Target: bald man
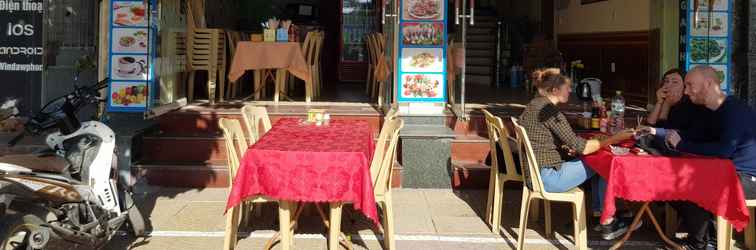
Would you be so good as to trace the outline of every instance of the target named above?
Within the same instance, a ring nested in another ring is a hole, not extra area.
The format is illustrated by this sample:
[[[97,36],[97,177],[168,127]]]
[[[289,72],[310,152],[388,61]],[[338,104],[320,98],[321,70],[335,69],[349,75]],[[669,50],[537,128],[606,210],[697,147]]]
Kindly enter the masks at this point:
[[[713,119],[699,122],[711,124],[713,134],[708,141],[703,141],[686,138],[686,134],[673,130],[653,129],[652,133],[665,138],[668,146],[682,152],[725,158],[732,160],[734,164],[746,197],[746,199],[756,199],[756,113],[747,105],[731,96],[727,96],[721,89],[721,83],[715,69],[709,66],[696,66],[685,76],[685,94],[689,97],[691,102],[713,111]],[[683,243],[688,249],[711,249],[716,246],[716,233],[714,219],[712,214],[692,203],[685,202],[673,204],[683,218],[688,235],[688,239]]]

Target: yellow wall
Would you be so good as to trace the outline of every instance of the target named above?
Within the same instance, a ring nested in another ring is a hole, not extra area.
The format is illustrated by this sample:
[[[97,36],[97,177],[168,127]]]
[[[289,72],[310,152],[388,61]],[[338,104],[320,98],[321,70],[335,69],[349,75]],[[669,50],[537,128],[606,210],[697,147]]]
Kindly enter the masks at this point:
[[[588,33],[650,30],[650,0],[612,0],[583,5],[580,4],[580,0],[569,0],[568,8],[557,11],[556,26],[556,33],[561,34]]]

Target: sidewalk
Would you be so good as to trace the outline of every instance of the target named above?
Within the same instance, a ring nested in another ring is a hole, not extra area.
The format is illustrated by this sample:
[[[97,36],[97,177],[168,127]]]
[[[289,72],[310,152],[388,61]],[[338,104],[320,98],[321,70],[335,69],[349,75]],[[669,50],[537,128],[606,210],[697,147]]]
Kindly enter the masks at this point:
[[[507,190],[505,194],[504,214],[502,219],[503,229],[500,235],[493,234],[484,220],[486,190],[463,190],[395,189],[394,197],[397,249],[515,249],[521,196],[519,190]],[[136,240],[126,235],[118,235],[105,249],[137,249],[141,250],[156,249],[222,249],[225,220],[223,212],[228,190],[224,188],[210,188],[201,190],[148,187],[139,189],[137,200],[142,212],[148,220],[150,237]],[[573,249],[572,212],[570,205],[555,203],[552,208],[555,239],[545,239],[542,219],[530,221],[526,235],[526,249]],[[261,249],[278,227],[274,204],[265,205],[261,218],[252,217],[251,227],[241,227],[237,249]],[[348,206],[344,213],[342,221],[342,231],[351,237],[355,249],[382,249],[380,235],[370,230],[365,218]],[[295,235],[295,249],[327,249],[326,231],[313,208],[299,219],[300,226]],[[647,222],[643,227],[632,236],[623,249],[663,249],[663,245]],[[589,230],[589,247],[596,249],[607,249],[611,243],[600,240],[599,234]],[[589,227],[595,223],[595,218],[589,218]]]

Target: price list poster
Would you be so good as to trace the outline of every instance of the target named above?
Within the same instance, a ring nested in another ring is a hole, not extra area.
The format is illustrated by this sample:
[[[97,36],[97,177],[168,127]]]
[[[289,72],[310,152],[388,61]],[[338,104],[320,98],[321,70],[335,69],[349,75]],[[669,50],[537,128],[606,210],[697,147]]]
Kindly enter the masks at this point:
[[[157,31],[157,22],[153,20],[152,11],[156,5],[156,0],[145,1],[139,0],[112,0],[111,5],[109,59],[108,71],[110,82],[108,90],[108,112],[143,112],[147,110],[155,94],[155,72],[156,48],[154,35]]]
[[[683,39],[681,58],[686,70],[689,70],[698,65],[707,65],[712,67],[716,70],[721,82],[721,87],[728,95],[733,93],[731,68],[732,54],[733,0],[687,0],[681,2],[681,31]]]
[[[44,0],[0,0],[0,80],[0,103],[10,100],[15,100],[21,114],[28,114],[38,108],[41,96],[42,76],[44,65],[43,30]]]
[[[401,0],[398,67],[397,82],[398,86],[397,91],[399,102],[444,103],[447,99],[446,77],[447,26],[447,0]]]

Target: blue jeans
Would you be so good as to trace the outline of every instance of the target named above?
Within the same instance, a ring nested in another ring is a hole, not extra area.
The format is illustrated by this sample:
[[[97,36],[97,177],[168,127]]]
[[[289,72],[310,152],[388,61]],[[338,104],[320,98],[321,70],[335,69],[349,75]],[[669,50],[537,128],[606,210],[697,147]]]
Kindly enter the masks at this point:
[[[558,170],[551,167],[542,167],[540,171],[545,191],[557,193],[566,192],[580,185],[591,178],[592,200],[591,209],[595,212],[599,212],[603,211],[604,196],[607,184],[605,180],[597,176],[593,178],[596,173],[590,168],[585,166],[583,162],[579,160],[573,160],[571,161],[563,162]]]

